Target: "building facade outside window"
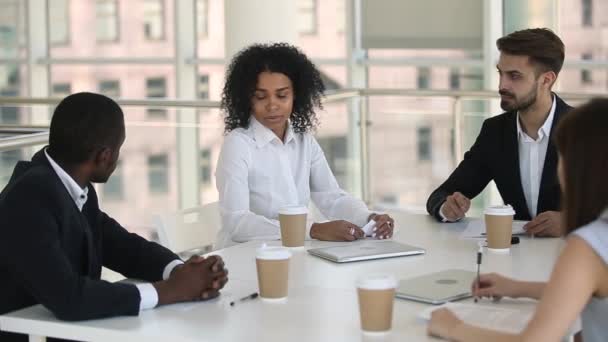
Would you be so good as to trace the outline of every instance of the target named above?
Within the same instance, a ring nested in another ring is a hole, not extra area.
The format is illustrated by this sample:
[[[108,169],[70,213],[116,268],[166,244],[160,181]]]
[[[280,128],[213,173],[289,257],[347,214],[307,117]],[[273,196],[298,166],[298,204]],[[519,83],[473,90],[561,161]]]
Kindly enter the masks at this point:
[[[167,154],[148,155],[148,187],[150,193],[155,193],[160,194],[168,192],[169,187],[168,183],[169,179],[168,170],[169,172],[168,162],[168,158]]]
[[[431,127],[419,127],[417,130],[417,151],[418,161],[430,161],[432,158],[432,142],[431,131],[432,133]]]
[[[167,90],[166,79],[163,77],[155,77],[146,79],[146,90],[148,98],[165,98],[167,95]],[[148,108],[147,111],[148,118],[155,119],[167,119],[167,113],[166,109],[160,108]]]
[[[160,0],[145,0],[143,4],[144,6],[144,35],[147,40],[161,40],[165,39],[165,32],[164,28],[165,24],[164,15],[164,1]]]
[[[96,39],[100,42],[110,42],[119,41],[118,14],[117,1],[113,0],[96,0]]]
[[[298,0],[298,32],[303,35],[313,35],[317,34],[317,0]]]
[[[49,40],[52,45],[65,45],[69,43],[69,0],[52,0],[48,2],[49,18]]]

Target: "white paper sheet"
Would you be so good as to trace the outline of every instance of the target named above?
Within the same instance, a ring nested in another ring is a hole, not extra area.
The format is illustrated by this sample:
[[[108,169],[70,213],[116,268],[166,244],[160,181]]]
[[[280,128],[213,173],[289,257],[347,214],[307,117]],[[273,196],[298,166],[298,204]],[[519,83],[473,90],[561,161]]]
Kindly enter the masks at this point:
[[[498,330],[510,333],[519,333],[524,329],[532,317],[533,313],[533,308],[519,309],[513,309],[496,306],[489,306],[478,304],[449,303],[436,307],[430,307],[422,311],[418,317],[426,321],[430,320],[431,314],[434,310],[446,307],[453,311],[456,316],[466,323],[476,326],[489,329]]]
[[[460,238],[463,239],[486,239],[485,235],[486,231],[485,223],[483,219],[470,219],[466,229],[461,233]],[[513,220],[512,233],[514,235],[522,235],[526,233],[522,227],[530,221]]]

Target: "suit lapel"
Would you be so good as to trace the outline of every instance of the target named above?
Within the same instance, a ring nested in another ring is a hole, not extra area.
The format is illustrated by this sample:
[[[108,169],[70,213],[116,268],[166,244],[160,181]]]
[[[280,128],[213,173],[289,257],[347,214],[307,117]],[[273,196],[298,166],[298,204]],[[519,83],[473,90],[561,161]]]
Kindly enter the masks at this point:
[[[507,164],[506,172],[509,172],[507,170],[512,170],[511,174],[507,175],[512,187],[514,196],[517,200],[513,203],[505,203],[513,205],[515,210],[526,214],[525,216],[530,216],[527,206],[521,182],[518,135],[517,130],[517,114],[514,112],[510,112],[508,116],[504,139],[506,148],[505,151]],[[518,203],[522,204],[520,208],[516,207]]]
[[[557,180],[557,166],[558,158],[556,148],[553,142],[553,136],[557,125],[562,115],[570,109],[571,107],[564,103],[556,94],[556,108],[549,138],[550,138],[548,145],[542,173],[537,209],[539,213],[544,210],[549,199],[547,196],[555,196],[556,194],[549,193],[551,189],[555,184]]]

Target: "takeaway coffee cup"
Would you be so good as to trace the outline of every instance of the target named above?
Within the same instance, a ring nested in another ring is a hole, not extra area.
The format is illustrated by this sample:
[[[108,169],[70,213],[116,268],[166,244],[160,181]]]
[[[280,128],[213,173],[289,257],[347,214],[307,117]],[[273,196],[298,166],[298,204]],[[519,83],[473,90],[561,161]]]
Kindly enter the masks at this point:
[[[263,246],[256,251],[256,262],[259,290],[259,294],[261,298],[270,299],[283,299],[287,297],[288,293],[288,285],[289,263],[291,257],[291,253],[287,248],[281,247],[269,247]]]
[[[306,223],[308,210],[307,207],[299,206],[286,206],[279,209],[279,216],[281,235],[282,245],[286,247],[303,247],[306,233]]]
[[[513,209],[510,205],[503,205],[499,206],[490,206],[484,211],[487,239],[488,250],[508,252],[511,246],[512,231],[513,217],[515,213]]]
[[[357,288],[360,314],[361,327],[364,332],[381,332],[390,331],[392,324],[393,305],[395,290],[397,285],[397,281],[393,276],[387,275],[368,275],[358,279],[356,284]]]

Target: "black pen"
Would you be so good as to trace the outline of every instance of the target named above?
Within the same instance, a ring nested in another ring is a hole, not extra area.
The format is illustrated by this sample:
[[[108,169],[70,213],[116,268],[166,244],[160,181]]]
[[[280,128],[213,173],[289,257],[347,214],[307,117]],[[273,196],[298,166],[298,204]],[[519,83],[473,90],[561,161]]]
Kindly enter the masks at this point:
[[[257,298],[259,294],[256,292],[255,292],[251,294],[241,298],[236,301],[232,301],[230,302],[230,306],[234,306],[237,302],[241,302],[246,300],[253,299]]]
[[[512,236],[511,240],[511,244],[513,245],[515,244],[519,244],[520,242],[520,238],[517,236]],[[486,242],[487,244],[487,239]]]
[[[483,247],[481,246],[480,245],[477,254],[477,286],[480,287],[480,267],[482,260],[482,255]],[[473,302],[477,303],[478,300],[476,295]]]

